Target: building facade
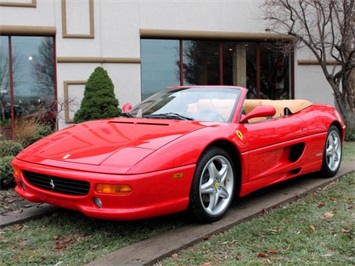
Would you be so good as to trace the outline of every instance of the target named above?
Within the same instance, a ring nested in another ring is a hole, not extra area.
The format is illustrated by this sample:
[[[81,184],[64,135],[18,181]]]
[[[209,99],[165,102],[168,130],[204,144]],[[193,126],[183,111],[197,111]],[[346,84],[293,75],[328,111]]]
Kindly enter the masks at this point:
[[[268,33],[259,6],[262,1],[232,0],[213,1],[195,0],[62,0],[0,0],[0,66],[1,128],[15,130],[15,120],[36,114],[44,109],[59,113],[59,119],[55,121],[55,127],[60,129],[70,125],[82,98],[86,81],[97,66],[101,66],[106,69],[114,84],[116,97],[120,100],[120,106],[127,102],[135,104],[157,91],[172,85],[240,85],[248,88],[250,98],[288,99],[303,98],[315,102],[333,104],[332,92],[320,69],[314,62],[309,54],[287,50],[291,37]]]

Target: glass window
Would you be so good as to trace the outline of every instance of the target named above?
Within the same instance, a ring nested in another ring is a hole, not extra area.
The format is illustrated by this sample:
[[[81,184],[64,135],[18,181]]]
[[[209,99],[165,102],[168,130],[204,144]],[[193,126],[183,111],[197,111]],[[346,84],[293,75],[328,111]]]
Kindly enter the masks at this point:
[[[163,89],[168,86],[178,85],[180,84],[179,69],[179,40],[149,40],[141,39],[141,56],[142,60],[141,64],[142,78],[142,99],[145,99],[158,91]]]
[[[270,99],[289,99],[291,95],[290,85],[290,54],[289,54],[281,49],[285,46],[271,43],[261,43],[260,46],[260,70],[261,68],[260,77],[260,94],[261,98]]]
[[[223,44],[223,84],[226,85],[236,85],[239,83],[240,87],[241,86],[243,85],[238,82],[238,77],[237,73],[240,72],[241,69],[238,68],[238,62],[237,58],[239,58],[237,43],[231,42],[227,42]]]
[[[246,56],[247,60],[246,65],[247,65],[246,76],[247,78],[246,87],[248,90],[247,98],[251,99],[257,99],[259,96],[258,90],[259,88],[258,70],[257,57],[257,44],[255,43],[247,43],[245,44],[246,48]]]
[[[23,115],[28,115],[50,108],[55,100],[54,73],[54,61],[53,38],[49,37],[12,37],[12,54],[13,70],[14,88],[15,104],[21,106],[22,108]]]
[[[184,79],[184,84],[201,85],[216,85],[220,84],[220,80],[219,71],[220,67],[219,60],[219,42],[213,41],[202,41],[188,40],[183,42],[184,51],[183,52]]]
[[[8,37],[0,36],[0,120],[1,130],[0,134],[11,136],[11,122],[8,120],[11,118],[10,97],[10,89],[9,60]]]
[[[248,88],[248,98],[287,99],[292,98],[291,65],[291,53],[288,53],[284,43],[264,42],[221,41],[199,40],[142,40],[142,98],[144,99],[155,92],[157,88],[161,88],[182,83],[181,85],[236,85]]]
[[[54,49],[54,42],[53,37],[15,36],[1,36],[0,49],[0,75],[5,75],[5,79],[1,78],[0,84],[1,90],[1,100],[0,109],[2,106],[2,131],[5,131],[6,125],[11,124],[13,129],[15,121],[11,118],[21,121],[32,117],[38,119],[39,122],[43,122],[49,125],[53,128],[55,127],[55,115],[56,103]],[[11,47],[8,47],[7,43],[11,43]],[[8,60],[10,53],[12,57]]]

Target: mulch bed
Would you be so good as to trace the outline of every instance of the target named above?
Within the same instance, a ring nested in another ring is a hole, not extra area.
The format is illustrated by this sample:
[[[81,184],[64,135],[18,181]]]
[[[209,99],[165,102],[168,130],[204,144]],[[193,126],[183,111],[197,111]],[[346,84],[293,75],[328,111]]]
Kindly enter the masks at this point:
[[[24,208],[28,208],[33,206],[37,204],[36,203],[32,203],[24,199],[23,199],[17,195],[13,188],[11,188],[4,190],[0,190],[0,215],[6,215],[6,213],[16,211],[21,212]]]

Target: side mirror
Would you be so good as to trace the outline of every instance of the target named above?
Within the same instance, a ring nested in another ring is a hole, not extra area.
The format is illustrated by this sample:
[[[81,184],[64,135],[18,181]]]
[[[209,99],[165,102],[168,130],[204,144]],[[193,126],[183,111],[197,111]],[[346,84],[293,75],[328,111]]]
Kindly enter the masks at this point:
[[[123,105],[122,109],[124,113],[128,113],[132,108],[132,105],[128,103],[127,103]]]
[[[243,123],[253,118],[269,117],[273,117],[276,113],[276,111],[275,107],[271,106],[256,106],[252,111],[245,115],[242,115],[242,119],[241,117],[240,123]]]

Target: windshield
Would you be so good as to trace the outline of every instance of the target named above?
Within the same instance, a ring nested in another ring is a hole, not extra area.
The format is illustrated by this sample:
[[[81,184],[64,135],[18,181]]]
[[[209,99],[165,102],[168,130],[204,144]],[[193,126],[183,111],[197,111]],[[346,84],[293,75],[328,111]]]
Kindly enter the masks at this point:
[[[223,122],[229,122],[232,117],[237,102],[241,92],[239,88],[225,87],[191,87],[189,88],[169,88],[159,92],[145,100],[136,106],[126,115],[132,117],[154,118],[188,120],[193,120]]]

